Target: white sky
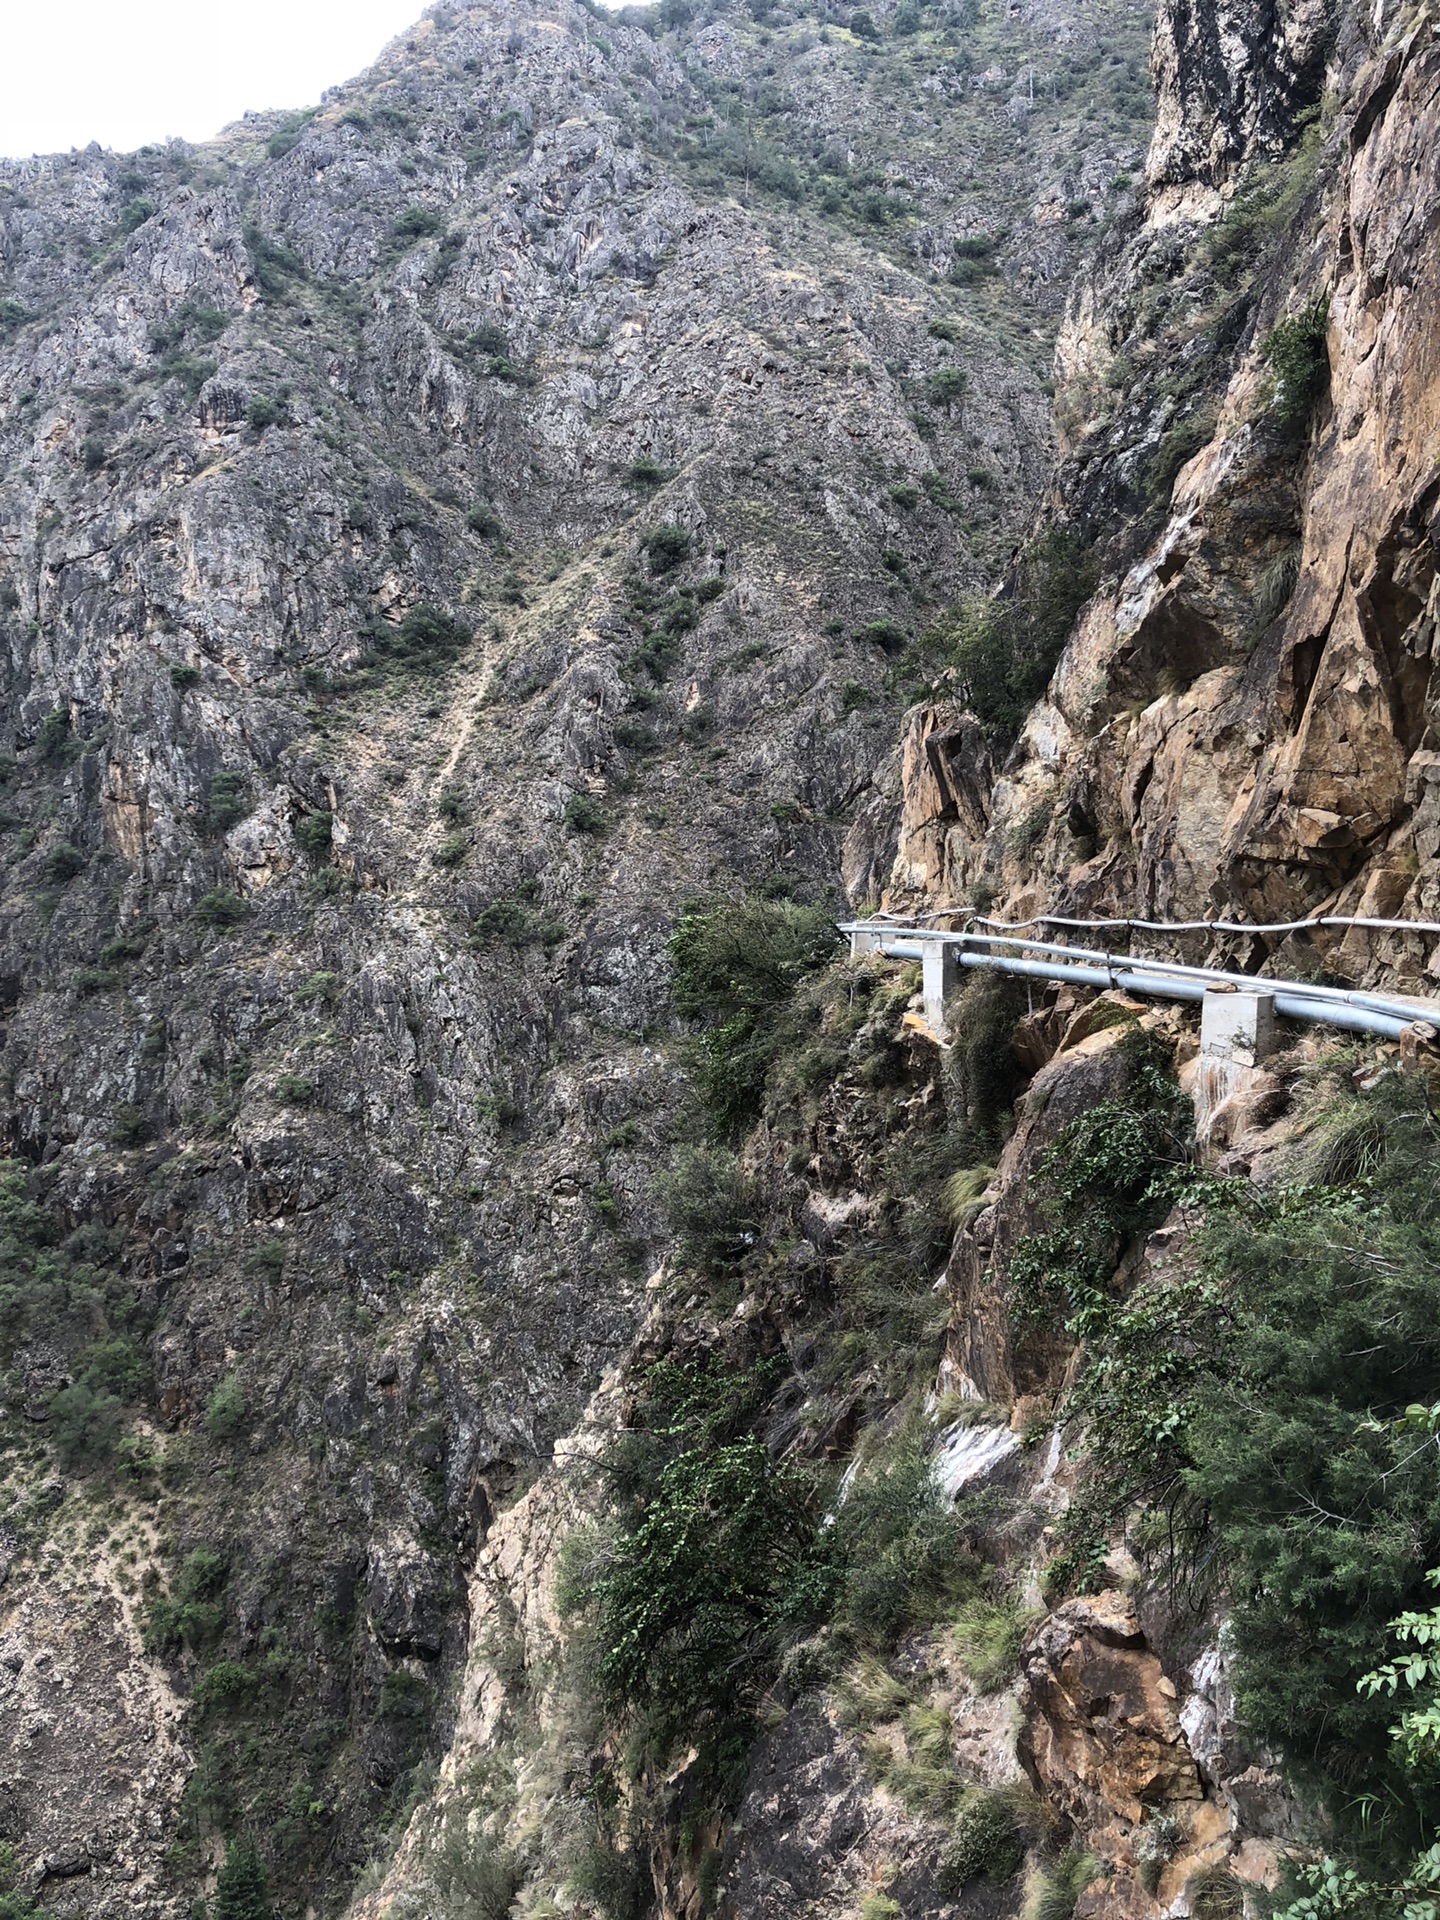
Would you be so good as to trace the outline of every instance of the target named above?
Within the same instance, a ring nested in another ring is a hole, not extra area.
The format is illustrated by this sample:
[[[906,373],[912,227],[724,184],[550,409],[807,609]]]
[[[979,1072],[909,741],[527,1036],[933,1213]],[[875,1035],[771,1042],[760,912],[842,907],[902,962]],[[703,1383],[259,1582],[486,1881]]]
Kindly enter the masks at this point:
[[[349,79],[372,61],[386,42],[419,19],[427,0],[0,0],[0,154],[12,157],[80,148],[95,140],[120,152],[169,137],[205,140],[246,111],[314,105],[325,88]]]

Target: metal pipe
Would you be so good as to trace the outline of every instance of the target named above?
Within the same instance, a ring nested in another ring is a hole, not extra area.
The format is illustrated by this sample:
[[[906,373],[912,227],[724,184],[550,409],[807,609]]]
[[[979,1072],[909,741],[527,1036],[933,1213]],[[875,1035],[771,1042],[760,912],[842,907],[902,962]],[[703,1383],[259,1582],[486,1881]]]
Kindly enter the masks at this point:
[[[1046,953],[1098,965],[1115,976],[1138,965],[1159,976],[1186,978],[1253,991],[1283,992],[1288,999],[1311,1001],[1370,1011],[1407,1025],[1418,1019],[1440,1024],[1440,1005],[1418,998],[1378,995],[1362,991],[1291,982],[1280,983],[1260,977],[1129,955],[1119,955],[1066,945],[1014,937],[961,933],[929,928],[894,929],[906,942],[905,958],[922,958],[924,942],[940,942],[962,946],[1019,947],[1033,953]],[[894,946],[898,955],[899,945],[884,938],[886,930],[873,922],[843,923],[840,930],[848,934],[865,933],[878,934],[886,947]]]
[[[843,923],[840,930],[852,936],[865,934],[876,940],[874,950],[888,958],[923,961],[927,946],[960,945],[959,964],[969,968],[987,967],[1017,975],[1186,1001],[1203,1001],[1207,991],[1218,986],[1273,995],[1276,1013],[1288,1019],[1328,1024],[1344,1030],[1368,1033],[1395,1040],[1420,1019],[1440,1026],[1440,1005],[1426,1001],[1403,1002],[1346,990],[1271,981],[1209,969],[1092,952],[1055,943],[947,932],[917,927],[889,929],[873,922]],[[1015,947],[1056,956],[1049,959],[1023,958],[990,950],[999,947]]]
[[[1012,930],[1039,925],[1050,925],[1096,931],[1113,929],[1171,933],[1208,931],[1242,935],[1284,933],[1318,927],[1353,927],[1440,936],[1440,923],[1420,922],[1368,916],[1313,915],[1291,922],[1251,924],[1201,920],[1175,923],[1133,919],[1085,919],[1046,914],[1012,922],[977,913],[973,908],[954,906],[911,917],[915,923],[941,918],[964,917],[974,924]]]

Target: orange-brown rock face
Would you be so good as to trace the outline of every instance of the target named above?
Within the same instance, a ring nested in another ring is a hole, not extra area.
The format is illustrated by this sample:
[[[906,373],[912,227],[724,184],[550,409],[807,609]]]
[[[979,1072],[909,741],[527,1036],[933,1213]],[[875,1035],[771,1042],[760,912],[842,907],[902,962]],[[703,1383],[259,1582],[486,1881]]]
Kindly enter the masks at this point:
[[[1427,917],[1440,909],[1440,765],[1431,714],[1440,474],[1440,48],[1425,21],[1377,52],[1350,39],[1331,59],[1345,102],[1311,159],[1287,162],[1298,211],[1249,281],[1231,282],[1216,268],[1237,216],[1219,221],[1226,168],[1208,146],[1190,157],[1209,204],[1178,211],[1186,143],[1162,96],[1150,218],[1110,283],[1077,294],[1059,356],[1062,415],[1076,420],[1057,498],[1101,542],[1114,571],[1083,613],[987,804],[960,804],[982,765],[953,708],[911,714],[905,787],[894,886],[961,901],[978,880],[1011,907],[1186,918],[1216,914],[1267,921],[1324,911]],[[1307,428],[1282,425],[1266,346],[1276,327],[1326,300],[1329,391]],[[1440,968],[1440,953],[1352,937],[1341,958],[1349,974],[1422,983]],[[1160,531],[1153,533],[1155,474],[1171,432],[1199,449],[1178,472]],[[1208,391],[1185,369],[1233,327],[1242,329],[1234,363]],[[1251,155],[1267,151],[1272,106],[1254,103]],[[1109,389],[1148,379],[1146,403],[1104,397]],[[1191,381],[1190,413],[1165,395]],[[1144,318],[1158,301],[1169,329]],[[1304,34],[1286,56],[1303,67]]]
[[[1129,1600],[1119,1593],[1110,1592],[1069,1602],[1048,1618],[1027,1649],[1024,1670],[1026,1724],[1022,1754],[1041,1791],[1083,1832],[1118,1821],[1137,1825],[1146,1809],[1203,1799],[1200,1778],[1177,1714],[1176,1689],[1147,1643]]]

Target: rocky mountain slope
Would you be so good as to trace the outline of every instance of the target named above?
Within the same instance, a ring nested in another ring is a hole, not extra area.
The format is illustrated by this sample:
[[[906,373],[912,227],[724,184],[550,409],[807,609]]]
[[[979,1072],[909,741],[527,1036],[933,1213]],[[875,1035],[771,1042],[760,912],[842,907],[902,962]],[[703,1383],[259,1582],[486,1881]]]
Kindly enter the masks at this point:
[[[834,959],[832,919],[847,907],[1248,918],[1430,910],[1428,654],[1434,622],[1432,25],[1428,11],[1161,5],[1144,87],[1148,18],[1120,3],[644,9],[451,0],[312,113],[254,118],[205,147],[0,163],[0,625],[3,666],[4,1587],[0,1587],[0,1865],[10,1917],[258,1912],[252,1841],[277,1914],[548,1916],[1236,1916],[1285,1909],[1304,1863],[1334,1850],[1361,1912],[1412,1900],[1435,1796],[1355,1689],[1437,1562],[1433,1120],[1427,1073],[1314,1037],[1252,1071],[1196,1147],[1193,1020],[1103,996],[971,984],[937,1047],[903,968]],[[1361,933],[1189,940],[1183,957],[1424,989],[1430,945]]]
[[[209,145],[0,163],[0,633],[3,637],[4,1362],[6,1755],[0,1809],[21,1887],[55,1913],[179,1913],[210,1882],[228,1833],[258,1832],[282,1907],[333,1906],[450,1741],[476,1548],[634,1337],[668,1233],[653,1190],[687,1115],[669,1008],[668,931],[683,900],[751,887],[839,906],[837,851],[852,807],[892,748],[909,638],[960,590],[987,582],[1024,532],[1053,455],[1044,380],[1062,290],[1111,206],[1128,204],[1149,113],[1136,11],[1098,4],[1066,9],[595,16],[576,6],[443,5],[314,113],[252,119]]]

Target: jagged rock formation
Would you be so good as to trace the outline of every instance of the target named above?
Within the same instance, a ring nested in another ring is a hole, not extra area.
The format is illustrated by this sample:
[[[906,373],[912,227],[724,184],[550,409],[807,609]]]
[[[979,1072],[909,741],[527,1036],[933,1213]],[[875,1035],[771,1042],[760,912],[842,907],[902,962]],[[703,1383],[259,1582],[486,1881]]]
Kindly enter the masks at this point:
[[[454,1725],[446,1689],[473,1638],[467,1584],[481,1542],[641,1324],[664,1231],[651,1195],[681,1097],[666,1051],[668,921],[687,896],[756,883],[835,901],[838,842],[895,734],[894,654],[958,589],[986,582],[1022,533],[1052,457],[1044,376],[1055,312],[1107,209],[1129,205],[1147,117],[1133,9],[1099,4],[903,23],[881,4],[870,41],[822,13],[628,19],[502,0],[440,7],[312,115],[255,117],[208,146],[0,162],[0,744],[6,748],[0,929],[7,1282],[3,1391],[9,1573],[0,1604],[10,1690],[1,1806],[26,1882],[53,1912],[175,1915],[210,1881],[227,1828],[261,1828],[281,1904],[333,1906]]]
[[[1422,918],[1433,915],[1434,837],[1429,825],[1435,383],[1428,348],[1436,290],[1429,234],[1438,187],[1423,148],[1435,81],[1429,18],[1330,22],[1301,7],[1277,24],[1249,9],[1210,45],[1185,11],[1163,10],[1156,65],[1161,101],[1147,212],[1121,256],[1075,293],[1059,346],[1067,453],[1056,488],[1067,514],[1105,544],[1112,572],[1088,606],[986,804],[958,799],[969,756],[925,783],[906,777],[897,882],[963,902],[978,885],[1011,908],[1186,920],[1224,912],[1264,923],[1322,911]],[[1243,966],[1329,964],[1344,976],[1425,987],[1430,950],[1355,934],[1230,948]],[[1329,397],[1289,412],[1273,342],[1296,340],[1323,306],[1310,335],[1311,376]],[[947,723],[943,713],[912,718],[910,758]],[[1327,56],[1330,94],[1317,109],[1318,76]]]

